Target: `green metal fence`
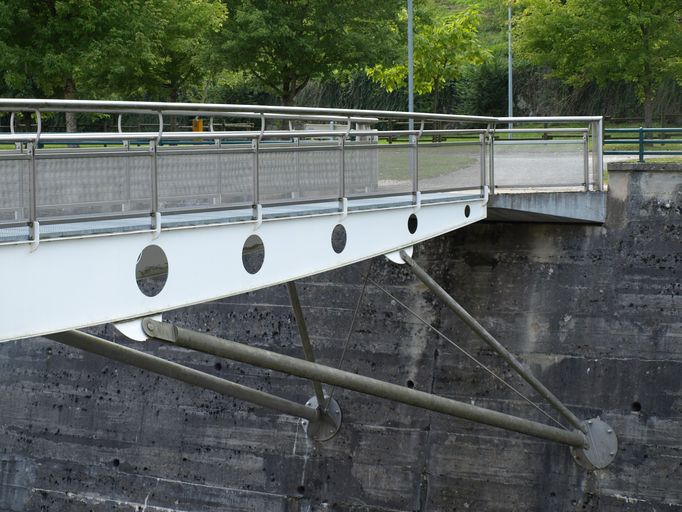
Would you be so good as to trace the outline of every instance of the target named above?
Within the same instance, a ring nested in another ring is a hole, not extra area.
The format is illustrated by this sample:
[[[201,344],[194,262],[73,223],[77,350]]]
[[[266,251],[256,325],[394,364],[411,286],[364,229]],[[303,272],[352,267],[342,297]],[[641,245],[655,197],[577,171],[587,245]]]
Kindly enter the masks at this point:
[[[645,156],[662,155],[682,155],[682,128],[610,128],[604,129],[604,155],[637,155],[640,162],[644,162]],[[613,149],[607,149],[610,145]]]

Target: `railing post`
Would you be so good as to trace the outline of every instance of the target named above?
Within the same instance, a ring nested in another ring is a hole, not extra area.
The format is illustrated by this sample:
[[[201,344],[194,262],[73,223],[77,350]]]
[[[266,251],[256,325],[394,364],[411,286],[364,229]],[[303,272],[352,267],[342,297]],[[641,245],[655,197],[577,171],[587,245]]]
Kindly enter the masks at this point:
[[[603,124],[603,118],[599,118],[599,120],[592,123],[593,133],[593,171],[595,175],[598,191],[604,191],[604,174],[603,151],[604,142],[603,135],[604,131]]]
[[[260,197],[259,196],[259,147],[260,139],[255,137],[252,141],[253,158],[252,195],[252,203],[253,217],[254,219],[258,218],[259,214]]]
[[[29,199],[28,220],[31,227],[37,220],[37,200],[36,177],[36,157],[35,153],[37,145],[36,141],[27,143],[27,150],[30,156],[29,177]]]
[[[409,135],[410,145],[410,171],[412,179],[412,189],[413,203],[417,204],[418,200],[419,186],[418,163],[418,142],[417,137],[414,133]]]
[[[40,240],[40,226],[38,221],[37,208],[37,173],[36,152],[39,146],[42,129],[42,119],[40,110],[36,110],[36,136],[34,142],[27,144],[27,149],[31,157],[29,171],[29,236],[32,241],[33,248],[35,249]]]
[[[480,178],[481,192],[481,197],[483,197],[485,193],[485,187],[487,183],[486,170],[487,170],[486,161],[486,152],[487,130],[486,133],[481,133],[479,136],[479,141],[481,146],[480,150],[481,166],[481,174]]]
[[[644,162],[644,131],[643,127],[639,127],[639,147],[638,152],[639,158],[639,162],[642,163]]]
[[[345,186],[345,142],[346,134],[340,137],[338,144],[340,154],[339,169],[338,197],[339,210],[344,210],[345,206],[344,198],[346,197]]]
[[[489,175],[489,180],[490,194],[495,194],[495,181],[494,172],[495,168],[494,151],[494,126],[493,129],[488,135],[488,138],[490,146],[490,150],[489,152],[490,156]]]
[[[588,134],[584,132],[583,137],[583,142],[584,164],[584,178],[585,182],[584,184],[586,193],[590,191],[590,183],[589,160],[589,153]],[[596,168],[595,173],[596,175]]]
[[[257,221],[258,226],[262,220],[262,210],[260,202],[260,184],[259,182],[260,166],[259,147],[265,131],[266,125],[266,121],[265,114],[261,112],[260,117],[261,125],[259,135],[252,140],[252,147],[254,154],[253,177],[252,218]]]
[[[159,210],[158,185],[158,142],[153,139],[149,141],[149,148],[151,155],[151,215],[154,216]]]

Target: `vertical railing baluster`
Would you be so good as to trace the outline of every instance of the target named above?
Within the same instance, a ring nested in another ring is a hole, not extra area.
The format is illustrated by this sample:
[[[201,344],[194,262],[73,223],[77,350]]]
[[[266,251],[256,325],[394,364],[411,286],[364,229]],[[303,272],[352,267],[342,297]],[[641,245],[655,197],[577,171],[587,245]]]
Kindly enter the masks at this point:
[[[487,180],[486,177],[486,152],[487,132],[479,134],[480,152],[480,157],[481,161],[480,168],[480,192],[482,198],[485,194],[485,188]]]
[[[37,157],[36,153],[40,143],[40,138],[42,130],[42,119],[40,110],[36,110],[36,135],[33,143],[29,142],[27,148],[31,157],[29,171],[29,237],[32,241],[33,250],[35,250],[40,240],[40,226],[38,218],[37,189]]]
[[[150,211],[152,226],[153,230],[157,228],[156,223],[157,214],[159,210],[158,183],[158,154],[157,141],[154,139],[149,139],[149,149],[151,161],[151,174],[150,178],[151,188],[151,206]]]
[[[346,175],[345,162],[345,134],[339,137],[338,147],[340,155],[339,162],[339,172],[338,195],[339,210],[343,212],[345,203],[344,199],[346,195],[345,188],[345,179]]]
[[[589,151],[588,134],[584,132],[583,138],[584,172],[584,183],[585,191],[588,192],[590,191],[590,180],[589,157]]]
[[[597,187],[599,191],[604,191],[604,177],[603,154],[603,118],[600,118],[597,122],[593,123],[594,128],[593,149],[594,155],[596,155],[595,163],[593,164],[594,172],[596,175]]]
[[[160,215],[159,181],[158,170],[158,148],[161,142],[163,134],[164,124],[162,112],[158,112],[159,126],[159,131],[155,139],[150,139],[149,144],[152,159],[151,176],[151,206],[152,228],[156,233],[157,237],[160,233],[161,226]]]
[[[490,146],[490,150],[489,152],[490,156],[489,173],[489,186],[490,188],[489,193],[494,195],[495,191],[495,160],[494,145],[495,131],[494,133],[494,126],[492,130],[489,134],[488,138]]]
[[[30,156],[29,175],[29,203],[28,220],[31,225],[37,220],[37,206],[36,173],[36,157],[35,152],[37,145],[37,138],[36,141],[27,143],[27,149]]]

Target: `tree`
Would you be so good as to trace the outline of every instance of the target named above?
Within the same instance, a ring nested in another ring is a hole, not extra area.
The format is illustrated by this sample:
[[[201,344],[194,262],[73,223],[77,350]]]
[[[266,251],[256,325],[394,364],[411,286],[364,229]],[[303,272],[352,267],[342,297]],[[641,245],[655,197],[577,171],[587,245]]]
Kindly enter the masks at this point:
[[[593,80],[601,85],[613,79],[633,83],[643,107],[646,127],[652,124],[654,97],[665,76],[671,76],[682,83],[682,4],[679,0],[546,0],[533,0],[515,18],[515,41],[519,55],[533,63],[550,67],[548,73],[571,85],[583,85]]]
[[[41,96],[74,99],[87,95],[95,97],[122,98],[130,99],[152,95],[158,97],[165,89],[171,97],[196,69],[195,53],[202,37],[221,22],[224,11],[221,5],[205,0],[118,0],[114,2],[106,0],[5,0],[0,7],[0,78],[12,93],[19,96]],[[71,114],[67,116],[67,131],[76,131],[76,117]]]
[[[328,77],[335,71],[362,68],[366,65],[381,62],[395,50],[391,31],[403,0],[383,0],[379,1],[351,0],[332,2],[325,0],[224,0],[229,14],[217,39],[219,50],[215,55],[215,62],[233,70],[242,71],[254,77],[267,89],[275,93],[284,105],[291,105],[299,92],[314,78]]]
[[[490,55],[482,46],[478,38],[478,26],[479,22],[478,11],[474,8],[469,8],[456,12],[449,13],[427,8],[416,14],[414,26],[414,89],[417,94],[433,93],[433,111],[437,113],[439,105],[439,93],[446,82],[460,78],[464,69],[468,66],[482,63]],[[408,73],[406,58],[407,51],[402,51],[400,63],[388,67],[381,64],[366,68],[368,76],[390,92],[405,87],[407,83]],[[403,10],[401,24],[406,22],[407,12]]]

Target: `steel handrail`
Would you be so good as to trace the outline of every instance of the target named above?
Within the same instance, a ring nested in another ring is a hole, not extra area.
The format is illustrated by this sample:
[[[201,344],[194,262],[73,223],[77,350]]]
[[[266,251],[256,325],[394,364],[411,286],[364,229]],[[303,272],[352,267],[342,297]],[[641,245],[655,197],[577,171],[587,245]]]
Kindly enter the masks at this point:
[[[25,111],[38,109],[44,112],[80,112],[113,113],[152,114],[169,111],[178,114],[182,112],[191,115],[197,112],[232,115],[244,113],[304,115],[323,116],[341,116],[347,119],[349,115],[358,118],[406,118],[432,120],[488,123],[497,121],[495,117],[425,113],[413,113],[401,111],[367,110],[328,108],[255,105],[179,103],[116,101],[84,100],[66,100],[48,99],[44,100],[30,99],[0,99],[0,111]]]
[[[330,144],[324,148],[339,151],[339,207],[345,212],[348,205],[345,189],[345,153],[360,146],[379,150],[397,147],[377,144],[377,139],[407,137],[407,142],[398,146],[409,148],[413,156],[410,160],[413,201],[417,208],[421,205],[421,179],[416,156],[421,148],[456,142],[481,146],[481,176],[479,185],[481,197],[487,197],[486,188],[489,184],[494,194],[494,143],[495,132],[579,135],[585,149],[585,190],[602,190],[602,170],[601,149],[602,118],[597,116],[508,118],[386,111],[247,105],[69,100],[0,99],[0,110],[11,114],[10,133],[0,133],[0,143],[14,142],[16,149],[2,152],[1,157],[11,159],[21,156],[30,162],[28,224],[37,239],[39,235],[35,174],[36,160],[48,158],[72,158],[98,156],[97,153],[76,145],[122,143],[122,147],[111,149],[105,156],[126,156],[148,154],[151,161],[151,203],[152,229],[160,231],[160,210],[158,160],[160,154],[171,155],[175,149],[180,153],[225,153],[219,141],[244,141],[244,146],[239,152],[253,154],[252,189],[254,220],[262,222],[260,153],[307,151],[311,146],[299,144],[302,139],[326,138]],[[91,132],[69,133],[45,132],[42,128],[43,112],[93,112],[118,114],[116,126],[112,132]],[[211,117],[210,131],[167,131],[167,117],[177,115]],[[215,131],[213,117],[239,117],[260,118],[260,129]],[[153,131],[123,131],[122,115],[152,115],[159,120]],[[421,120],[419,129],[404,130],[371,128],[382,119],[401,119]],[[30,111],[36,113],[36,132],[15,133],[15,112]],[[521,123],[583,123],[583,127],[557,127],[496,129],[497,125],[509,122]],[[485,128],[465,127],[425,130],[425,121],[442,121],[471,124],[486,123]],[[331,129],[313,127],[312,131],[294,127],[293,120],[330,123]],[[590,136],[594,139],[592,151],[594,184],[589,183],[588,154],[588,140]],[[266,120],[289,120],[289,129],[267,129]],[[431,142],[421,139],[427,135],[449,137],[451,141],[435,140]],[[133,151],[131,144],[140,145],[150,151]],[[526,143],[528,139],[511,139],[503,143]],[[53,147],[59,143],[68,144],[68,148]],[[314,202],[316,198],[312,197],[305,202]]]

